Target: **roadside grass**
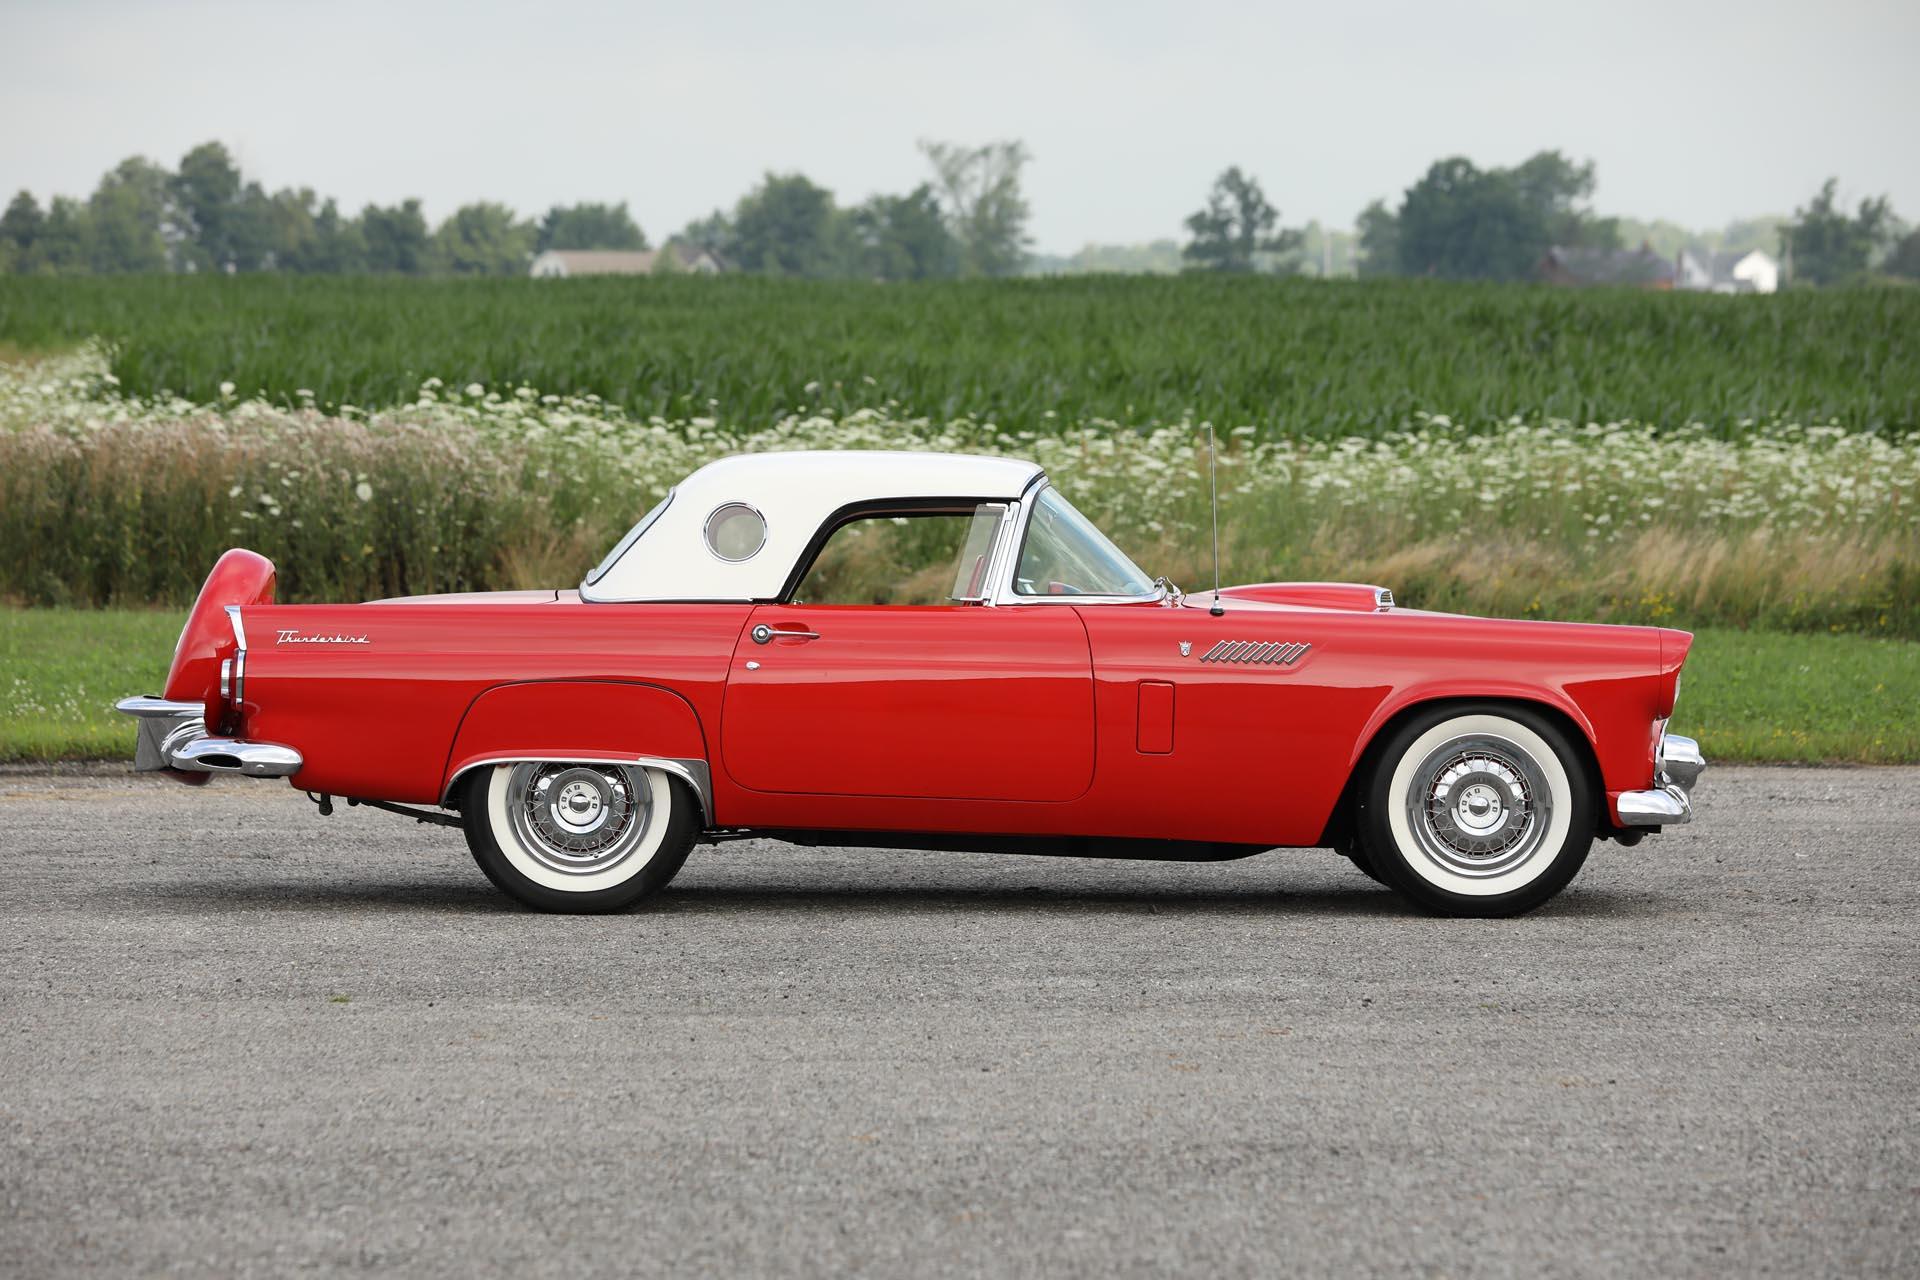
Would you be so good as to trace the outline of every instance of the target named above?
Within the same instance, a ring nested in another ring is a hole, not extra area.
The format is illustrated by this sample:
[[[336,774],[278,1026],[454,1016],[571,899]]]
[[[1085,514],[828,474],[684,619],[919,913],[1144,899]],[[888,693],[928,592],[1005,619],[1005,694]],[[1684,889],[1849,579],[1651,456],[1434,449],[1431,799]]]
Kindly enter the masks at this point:
[[[1696,632],[1672,724],[1673,731],[1698,738],[1709,760],[1792,763],[1920,763],[1920,642],[1851,634],[1793,634],[1705,629]]]
[[[133,721],[112,709],[118,698],[141,693],[159,693],[187,611],[28,609],[0,607],[0,762],[105,759],[131,760],[135,736]]]
[[[1686,669],[1673,729],[1699,739],[1710,762],[1913,764],[1920,756],[1920,642],[1847,634],[1795,634],[1702,629]],[[0,609],[0,762],[131,758],[135,729],[111,708],[118,697],[159,690],[185,613],[177,611],[35,609]]]

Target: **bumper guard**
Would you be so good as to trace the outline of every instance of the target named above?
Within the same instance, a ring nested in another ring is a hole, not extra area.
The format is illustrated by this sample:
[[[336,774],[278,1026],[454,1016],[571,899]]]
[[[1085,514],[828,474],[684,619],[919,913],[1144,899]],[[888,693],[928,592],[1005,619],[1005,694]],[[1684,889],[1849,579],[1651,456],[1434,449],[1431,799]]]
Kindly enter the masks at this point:
[[[140,772],[174,770],[187,773],[234,774],[250,777],[288,777],[298,772],[304,764],[299,751],[284,745],[210,736],[204,723],[205,709],[203,703],[178,701],[148,695],[121,699],[115,709],[135,717],[140,723],[133,768]]]
[[[1620,793],[1617,803],[1618,823],[1625,828],[1657,827],[1687,823],[1692,817],[1690,793],[1706,763],[1697,742],[1690,737],[1668,734],[1663,736],[1655,758],[1655,789]]]

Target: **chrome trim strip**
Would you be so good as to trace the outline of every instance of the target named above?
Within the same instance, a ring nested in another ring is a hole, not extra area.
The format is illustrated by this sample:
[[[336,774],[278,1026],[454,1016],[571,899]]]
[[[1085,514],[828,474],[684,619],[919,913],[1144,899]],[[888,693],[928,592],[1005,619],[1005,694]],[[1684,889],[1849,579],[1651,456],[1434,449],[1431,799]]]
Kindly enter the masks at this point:
[[[250,777],[287,777],[300,771],[304,760],[298,750],[278,744],[201,736],[171,749],[167,757],[174,768],[189,772],[232,773]]]
[[[1647,827],[1684,824],[1691,820],[1691,805],[1687,792],[1676,785],[1671,784],[1652,790],[1623,792],[1619,797],[1617,804],[1620,825],[1627,827]]]
[[[235,639],[237,648],[231,663],[231,680],[230,691],[226,678],[228,669],[223,663],[221,700],[229,708],[237,711],[244,699],[245,687],[245,672],[248,647],[240,606],[228,604],[225,608]]]
[[[441,807],[446,807],[460,779],[476,768],[509,763],[549,762],[637,765],[662,769],[679,777],[694,789],[708,825],[713,823],[710,765],[706,760],[697,758],[672,758],[640,755],[618,756],[577,755],[562,753],[550,753],[541,755],[514,754],[482,757],[463,766],[448,781],[440,801]]]
[[[205,707],[203,703],[167,699],[154,695],[139,695],[121,699],[115,705],[117,711],[142,719],[155,718],[200,717],[204,715]]]

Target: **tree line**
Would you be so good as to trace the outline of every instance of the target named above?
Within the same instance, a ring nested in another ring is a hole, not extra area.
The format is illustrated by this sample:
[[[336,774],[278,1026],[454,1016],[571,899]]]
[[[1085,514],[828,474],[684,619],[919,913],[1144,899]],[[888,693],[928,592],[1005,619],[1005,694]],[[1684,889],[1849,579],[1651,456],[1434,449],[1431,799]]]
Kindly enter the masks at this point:
[[[244,272],[517,275],[547,249],[648,249],[650,242],[624,202],[556,205],[537,219],[523,219],[501,202],[470,202],[431,226],[417,198],[349,213],[305,187],[269,191],[245,176],[219,141],[197,145],[172,169],[132,156],[104,175],[90,198],[53,197],[44,209],[31,192],[20,191],[0,214],[0,271],[29,274]],[[1030,155],[1018,140],[971,146],[923,141],[930,177],[906,194],[880,194],[848,207],[802,173],[769,173],[729,209],[717,209],[668,238],[669,245],[709,252],[727,269],[769,275],[897,280],[1016,275],[1030,269],[1029,207],[1021,183]],[[1372,201],[1356,219],[1357,275],[1485,280],[1534,280],[1549,248],[1621,249],[1622,223],[1592,211],[1595,168],[1548,149],[1510,167],[1481,168],[1462,156],[1438,160],[1392,204]],[[1779,228],[1779,251],[1795,284],[1833,285],[1887,277],[1920,279],[1920,232],[1901,223],[1883,196],[1842,209],[1833,179]],[[1311,243],[1325,246],[1326,228],[1285,229],[1257,179],[1235,166],[1224,170],[1190,218],[1177,259],[1186,270],[1285,275],[1300,272]]]
[[[1552,248],[1617,250],[1623,247],[1620,220],[1597,215],[1588,205],[1596,182],[1593,162],[1577,163],[1550,149],[1509,168],[1481,169],[1462,156],[1438,160],[1389,208],[1384,199],[1372,201],[1357,217],[1359,276],[1401,276],[1464,280],[1532,280]],[[1817,285],[1860,283],[1882,276],[1920,281],[1920,230],[1902,225],[1885,197],[1862,200],[1851,214],[1837,204],[1837,179],[1832,179],[1779,230],[1779,251],[1795,283]],[[1188,270],[1291,275],[1301,269],[1304,231],[1279,228],[1279,215],[1255,180],[1235,166],[1222,173],[1207,196],[1207,204],[1185,221],[1190,237],[1181,254]]]
[[[196,145],[172,171],[144,157],[130,157],[104,175],[90,198],[54,196],[44,208],[28,190],[17,193],[0,216],[0,272],[43,274],[242,272],[524,275],[533,256],[549,249],[647,249],[651,245],[625,203],[556,205],[536,220],[524,220],[505,204],[483,201],[464,205],[431,226],[418,199],[365,207],[353,215],[306,187],[269,191],[245,177],[223,143]],[[1027,259],[1029,209],[1020,184],[1029,153],[1019,141],[974,146],[924,142],[931,178],[904,195],[876,195],[855,206],[840,208],[830,191],[798,173],[768,175],[729,210],[717,210],[670,237],[670,243],[712,252],[730,269],[776,275],[914,279],[1018,274]]]

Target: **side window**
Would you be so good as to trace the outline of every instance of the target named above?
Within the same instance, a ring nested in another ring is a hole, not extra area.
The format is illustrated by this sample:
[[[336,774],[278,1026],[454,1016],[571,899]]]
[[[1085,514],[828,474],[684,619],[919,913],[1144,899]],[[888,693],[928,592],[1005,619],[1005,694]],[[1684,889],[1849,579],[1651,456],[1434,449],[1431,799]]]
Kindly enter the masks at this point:
[[[995,502],[959,510],[880,512],[851,519],[833,530],[794,591],[794,604],[945,605],[980,597],[985,593],[987,567],[1005,506]]]

